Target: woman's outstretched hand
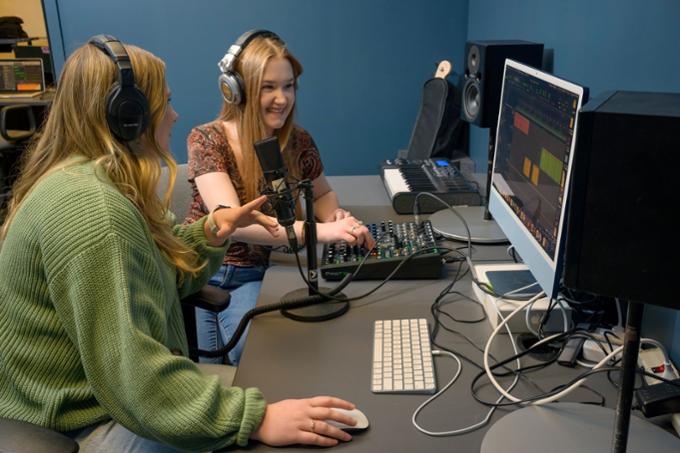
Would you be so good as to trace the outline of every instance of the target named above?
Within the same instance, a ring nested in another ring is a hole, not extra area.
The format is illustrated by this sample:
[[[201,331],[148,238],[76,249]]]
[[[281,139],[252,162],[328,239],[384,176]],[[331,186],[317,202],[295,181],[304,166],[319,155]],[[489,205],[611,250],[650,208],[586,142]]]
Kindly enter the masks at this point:
[[[242,206],[229,208],[219,209],[215,211],[211,214],[214,222],[218,229],[217,233],[207,232],[209,242],[220,244],[224,243],[233,232],[238,228],[246,227],[254,224],[258,224],[262,226],[274,237],[278,236],[278,223],[276,219],[266,215],[258,210],[266,201],[267,197],[263,195]],[[206,231],[209,231],[209,227],[206,227]]]
[[[326,420],[332,420],[352,426],[356,424],[355,419],[345,414],[333,410],[330,408],[354,409],[354,404],[338,398],[327,396],[318,396],[312,398],[283,400],[272,404],[268,404],[261,425],[252,433],[251,438],[272,446],[280,446],[296,444],[314,445],[327,447],[336,445],[340,441],[349,441],[353,438],[344,431],[327,423]]]

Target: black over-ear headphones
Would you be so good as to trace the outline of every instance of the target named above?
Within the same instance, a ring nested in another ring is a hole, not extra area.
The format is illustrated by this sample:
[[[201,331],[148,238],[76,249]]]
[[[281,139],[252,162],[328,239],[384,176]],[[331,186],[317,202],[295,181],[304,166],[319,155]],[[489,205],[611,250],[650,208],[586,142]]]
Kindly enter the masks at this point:
[[[250,41],[256,37],[261,36],[272,38],[277,40],[283,43],[280,37],[271,31],[263,30],[250,30],[241,35],[235,43],[229,48],[227,53],[218,63],[218,67],[222,73],[219,77],[218,82],[220,90],[224,99],[227,103],[238,105],[245,101],[245,89],[242,77],[238,73],[234,71],[234,66],[237,58]]]
[[[113,36],[107,35],[97,35],[90,38],[89,43],[100,49],[113,60],[118,69],[118,79],[108,92],[106,102],[107,109],[106,113],[109,129],[115,137],[122,141],[128,142],[140,137],[147,127],[149,122],[149,106],[147,98],[135,83],[134,75],[129,56],[121,42]]]

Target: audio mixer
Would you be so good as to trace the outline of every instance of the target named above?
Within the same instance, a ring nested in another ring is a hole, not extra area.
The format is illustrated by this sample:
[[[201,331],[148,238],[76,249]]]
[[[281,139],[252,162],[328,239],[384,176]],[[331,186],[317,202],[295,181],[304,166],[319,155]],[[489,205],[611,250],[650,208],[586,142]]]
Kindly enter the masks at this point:
[[[390,220],[366,225],[370,232],[376,240],[376,245],[353,280],[384,279],[401,263],[411,255],[416,253],[402,265],[392,279],[435,279],[441,277],[443,262],[435,241],[434,233],[430,221],[424,221],[417,225],[414,221],[395,223]],[[321,276],[327,280],[340,280],[348,273],[353,273],[364,257],[369,251],[362,246],[352,246],[343,241],[324,245],[321,267]]]

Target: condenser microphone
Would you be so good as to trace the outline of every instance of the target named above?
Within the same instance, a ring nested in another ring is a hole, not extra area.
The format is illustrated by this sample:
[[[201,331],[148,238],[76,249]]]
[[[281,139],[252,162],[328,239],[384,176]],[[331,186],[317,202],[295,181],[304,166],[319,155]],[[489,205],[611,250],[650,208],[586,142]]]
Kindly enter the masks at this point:
[[[282,158],[278,138],[274,136],[255,143],[254,145],[259,162],[265,179],[272,192],[270,199],[271,201],[273,197],[273,204],[278,222],[281,225],[285,228],[289,244],[293,250],[297,250],[297,238],[293,226],[296,220],[295,209],[295,204],[292,193],[286,181],[288,170]]]

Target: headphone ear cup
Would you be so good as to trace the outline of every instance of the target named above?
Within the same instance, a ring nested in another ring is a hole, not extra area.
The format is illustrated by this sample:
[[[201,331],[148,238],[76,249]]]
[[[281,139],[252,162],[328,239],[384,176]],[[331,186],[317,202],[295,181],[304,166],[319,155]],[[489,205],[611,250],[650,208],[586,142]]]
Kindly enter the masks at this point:
[[[238,73],[231,72],[221,74],[218,81],[220,90],[225,101],[230,104],[238,105],[244,102],[245,98],[242,79]]]
[[[120,140],[127,142],[139,138],[148,126],[149,120],[149,111],[148,102],[145,95],[135,86],[122,88],[117,82],[112,87],[107,97],[107,119],[109,127],[114,136]]]

